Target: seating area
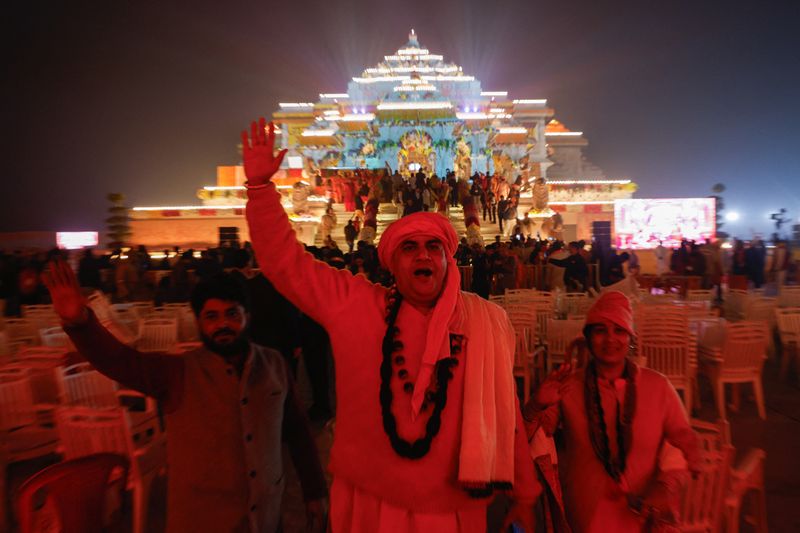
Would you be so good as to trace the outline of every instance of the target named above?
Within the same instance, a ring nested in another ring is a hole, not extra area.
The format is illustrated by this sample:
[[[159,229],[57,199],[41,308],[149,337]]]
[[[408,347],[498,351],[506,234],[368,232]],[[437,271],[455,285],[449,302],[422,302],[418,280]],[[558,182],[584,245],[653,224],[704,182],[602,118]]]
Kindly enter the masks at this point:
[[[683,509],[685,524],[683,531],[738,531],[741,522],[758,531],[766,531],[765,450],[759,447],[737,450],[731,436],[730,421],[753,423],[744,413],[742,403],[752,401],[757,420],[766,421],[768,416],[763,382],[765,362],[771,357],[780,368],[780,379],[785,380],[799,371],[800,307],[795,300],[797,287],[787,286],[775,297],[766,296],[763,290],[732,289],[725,292],[723,305],[715,306],[716,293],[694,288],[667,292],[639,289],[632,300],[637,338],[630,356],[642,366],[652,368],[665,375],[679,392],[704,446],[704,471],[686,487]],[[568,361],[580,367],[585,360],[574,347],[582,334],[583,316],[593,301],[594,293],[549,293],[532,289],[519,289],[491,298],[507,310],[520,339],[515,360],[515,375],[522,380],[521,393],[526,396],[549,371]],[[703,415],[710,422],[694,418]]]
[[[768,409],[764,381],[765,364],[771,364],[781,382],[794,378],[800,368],[798,345],[800,337],[800,306],[791,306],[790,289],[783,298],[766,296],[762,291],[730,290],[723,295],[725,303],[718,307],[709,293],[689,289],[683,297],[678,293],[658,294],[635,290],[634,311],[637,336],[631,355],[638,363],[665,374],[679,392],[703,444],[704,466],[701,475],[688,483],[683,499],[684,531],[739,530],[740,525],[755,531],[766,531],[768,492],[765,482],[771,470],[765,443],[758,440],[757,432],[738,429],[760,427],[776,415]],[[165,444],[167,437],[153,402],[107,378],[77,358],[72,345],[46,305],[29,310],[23,319],[7,319],[0,330],[0,430],[3,436],[1,498],[8,503],[0,511],[0,530],[12,523],[22,529],[25,513],[31,512],[29,494],[84,468],[98,478],[88,483],[98,491],[127,494],[131,531],[148,531],[148,504],[156,479],[166,474]],[[582,367],[587,357],[580,341],[586,313],[597,294],[515,289],[490,298],[507,310],[516,334],[514,375],[520,382],[519,392],[526,398],[551,370],[566,362]],[[100,294],[89,300],[96,315],[121,340],[144,351],[164,351],[179,354],[198,345],[198,336],[191,311],[185,303],[156,307],[150,302],[112,304]],[[22,487],[15,487],[15,515],[11,517],[11,497],[4,470],[10,465],[43,457],[55,457],[56,464],[39,472]],[[107,466],[86,466],[104,453],[120,458],[110,479]],[[104,522],[118,519],[119,509],[101,507]]]
[[[166,434],[154,400],[127,389],[96,371],[80,357],[61,326],[51,306],[38,305],[23,308],[23,317],[0,320],[0,531],[6,531],[14,524],[23,529],[29,527],[30,495],[27,491],[37,491],[46,485],[60,494],[65,480],[74,473],[68,466],[75,461],[79,472],[84,466],[94,473],[96,467],[86,467],[81,458],[93,457],[97,454],[115,454],[123,459],[127,478],[123,486],[131,495],[132,532],[137,533],[147,531],[148,498],[153,480],[166,474]],[[187,303],[156,308],[149,302],[111,305],[105,296],[96,292],[89,299],[90,306],[103,324],[122,341],[143,351],[163,351],[179,356],[184,351],[198,345],[198,336],[192,312]],[[36,475],[48,480],[41,485],[33,479],[17,493],[18,515],[10,516],[8,474],[10,466],[30,461],[59,462]],[[67,512],[65,520],[74,520],[74,516]]]

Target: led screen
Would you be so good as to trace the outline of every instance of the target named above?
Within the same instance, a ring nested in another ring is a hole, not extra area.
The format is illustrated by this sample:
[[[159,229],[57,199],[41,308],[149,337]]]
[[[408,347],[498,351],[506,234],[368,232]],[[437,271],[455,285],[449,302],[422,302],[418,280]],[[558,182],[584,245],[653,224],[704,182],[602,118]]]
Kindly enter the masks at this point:
[[[648,249],[656,247],[661,240],[666,247],[676,247],[684,239],[700,242],[713,238],[715,234],[715,200],[711,198],[680,198],[678,199],[628,199],[615,201],[615,224],[616,244],[618,248]]]
[[[56,232],[56,240],[58,248],[71,249],[79,249],[84,247],[95,246],[98,244],[98,232]]]

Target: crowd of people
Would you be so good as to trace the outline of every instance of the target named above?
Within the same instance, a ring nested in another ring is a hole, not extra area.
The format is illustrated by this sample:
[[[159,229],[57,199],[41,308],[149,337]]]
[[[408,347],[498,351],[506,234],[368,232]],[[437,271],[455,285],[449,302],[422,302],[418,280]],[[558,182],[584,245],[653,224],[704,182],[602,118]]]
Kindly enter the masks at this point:
[[[635,252],[620,253],[581,241],[566,243],[518,235],[483,246],[459,240],[448,218],[415,207],[427,184],[401,185],[414,191],[414,199],[406,198],[404,216],[386,228],[377,247],[363,241],[343,252],[330,237],[321,248],[298,243],[271,179],[286,152],[273,153],[274,132],[254,123],[243,139],[248,195],[247,218],[253,243],[201,251],[166,250],[155,262],[144,247],[97,257],[89,250],[73,260],[75,275],[63,251],[32,255],[0,254],[7,314],[22,304],[51,300],[75,346],[98,370],[125,385],[160,400],[167,419],[169,476],[168,530],[280,531],[280,502],[284,483],[281,439],[287,442],[301,481],[312,528],[337,532],[485,531],[488,505],[497,490],[511,497],[504,523],[534,531],[534,504],[543,497],[549,531],[672,531],[677,527],[680,487],[698,467],[698,446],[677,393],[665,377],[626,358],[634,338],[632,307],[624,293],[605,291],[587,312],[582,342],[590,355],[580,369],[564,363],[520,403],[512,374],[515,334],[506,312],[486,300],[490,292],[516,287],[523,264],[547,266],[549,288],[583,292],[594,283],[588,268],[593,263],[602,284],[612,284],[639,270]],[[139,352],[115,339],[100,323],[85,301],[86,290],[106,290],[118,301],[136,300],[146,293],[158,302],[190,301],[203,343],[180,357]],[[302,354],[315,401],[307,414],[321,421],[337,416],[329,465],[334,484],[326,487],[315,447],[293,389],[293,373]],[[687,243],[663,257],[677,274],[706,276],[717,257],[703,246]],[[552,438],[558,431],[562,442],[558,466],[531,461],[532,441]],[[461,267],[472,267],[472,287],[461,287]],[[162,271],[158,283],[148,273]]]

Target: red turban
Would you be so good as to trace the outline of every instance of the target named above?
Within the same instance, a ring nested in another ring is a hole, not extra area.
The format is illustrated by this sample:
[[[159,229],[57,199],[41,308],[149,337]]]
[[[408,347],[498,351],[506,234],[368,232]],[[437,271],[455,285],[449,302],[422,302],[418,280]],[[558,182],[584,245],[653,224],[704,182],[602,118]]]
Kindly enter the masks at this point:
[[[586,326],[599,323],[604,319],[626,330],[631,336],[635,335],[632,309],[628,298],[624,293],[617,291],[608,291],[602,293],[588,311],[585,322]]]
[[[439,213],[419,212],[402,218],[394,222],[382,233],[378,247],[378,253],[381,264],[391,271],[393,254],[406,239],[419,236],[429,236],[439,240],[443,243],[445,252],[448,259],[455,255],[458,245],[458,237],[449,219]]]

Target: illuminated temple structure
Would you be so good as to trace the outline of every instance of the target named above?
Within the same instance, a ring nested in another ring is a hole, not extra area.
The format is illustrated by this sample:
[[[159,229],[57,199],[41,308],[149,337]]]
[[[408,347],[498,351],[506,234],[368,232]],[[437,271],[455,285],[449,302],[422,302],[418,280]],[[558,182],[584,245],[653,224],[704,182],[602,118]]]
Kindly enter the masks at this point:
[[[311,183],[317,174],[340,174],[357,169],[382,169],[387,166],[406,175],[420,170],[443,178],[450,169],[465,183],[476,172],[502,175],[509,184],[522,177],[523,188],[518,216],[528,212],[541,220],[558,212],[563,222],[563,239],[591,238],[593,221],[613,222],[615,200],[631,198],[637,186],[626,179],[608,179],[600,169],[588,162],[583,152],[588,142],[581,131],[572,131],[554,118],[555,113],[545,99],[510,98],[507,91],[484,90],[480,81],[422,46],[413,29],[405,45],[348,83],[347,92],[320,94],[316,102],[282,102],[271,117],[279,129],[279,145],[289,150],[277,182],[286,194],[284,203],[299,233],[299,238],[308,243],[318,241],[316,228],[326,204],[318,189],[305,199],[308,208],[301,214],[293,213],[293,185],[300,180]],[[198,247],[216,245],[218,235],[237,231],[241,241],[249,238],[242,211],[245,203],[244,177],[241,165],[217,168],[217,183],[197,191],[203,205],[133,208],[133,242],[153,247],[169,244]],[[337,205],[338,225],[332,236],[343,244],[342,228],[350,215]],[[546,189],[546,206],[534,204],[536,178]],[[456,229],[464,233],[463,214],[459,208],[449,213]],[[392,220],[392,209],[382,204],[379,218],[384,224]],[[497,225],[482,222],[481,231],[487,238],[497,233]]]

